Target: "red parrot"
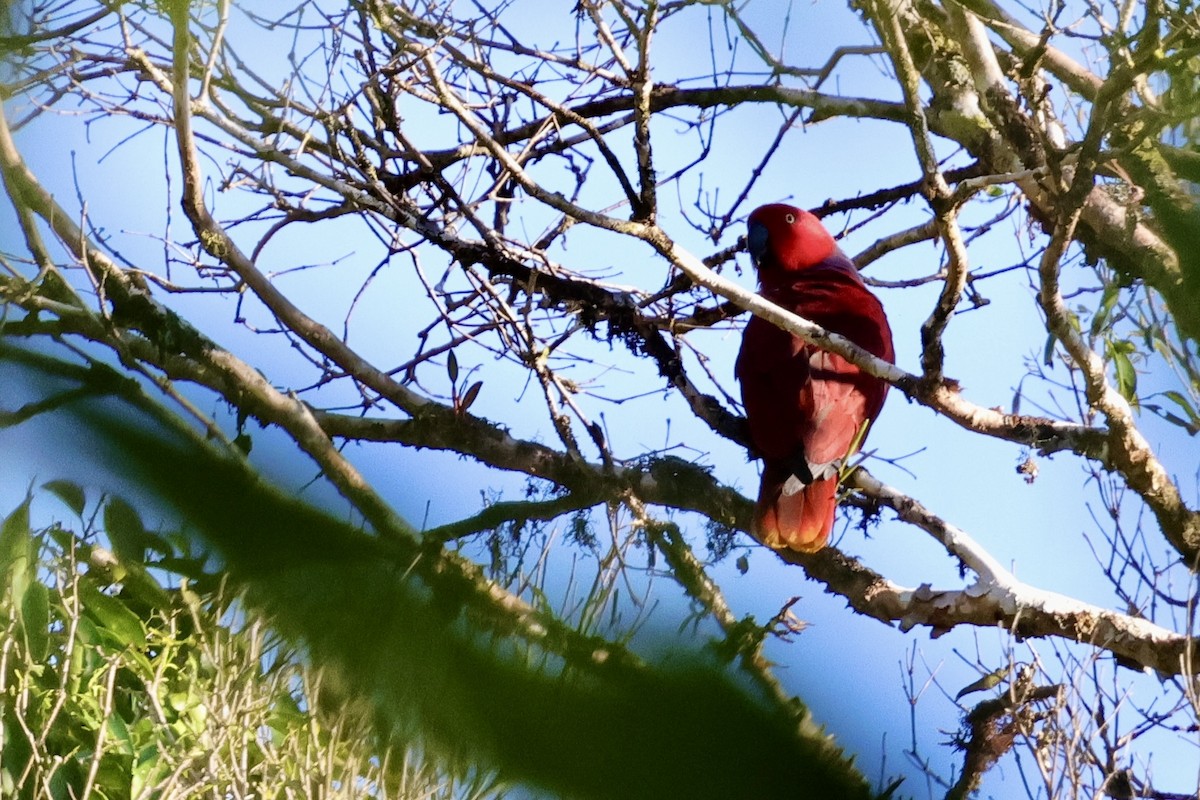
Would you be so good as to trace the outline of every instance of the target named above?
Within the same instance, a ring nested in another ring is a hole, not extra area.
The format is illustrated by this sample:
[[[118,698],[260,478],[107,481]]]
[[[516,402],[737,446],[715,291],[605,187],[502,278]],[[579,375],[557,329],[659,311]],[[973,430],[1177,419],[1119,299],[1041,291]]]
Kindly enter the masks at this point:
[[[859,370],[841,357],[815,347],[759,317],[749,319],[736,364],[752,445],[765,463],[754,518],[754,533],[769,546],[814,553],[825,545],[833,526],[840,462],[861,439],[881,409],[889,384]],[[832,236],[813,214],[785,204],[770,204],[753,211],[748,218],[748,248],[759,275],[762,296],[776,304],[841,335],[880,358],[895,363],[892,336],[881,302],[867,289],[852,261],[838,248]]]

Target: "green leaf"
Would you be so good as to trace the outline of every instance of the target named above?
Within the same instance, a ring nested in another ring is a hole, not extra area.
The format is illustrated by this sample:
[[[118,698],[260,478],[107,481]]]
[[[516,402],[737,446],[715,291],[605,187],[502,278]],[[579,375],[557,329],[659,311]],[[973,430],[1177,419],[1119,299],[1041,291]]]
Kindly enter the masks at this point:
[[[1119,285],[1111,283],[1104,287],[1101,302],[1092,320],[1090,329],[1092,336],[1097,336],[1106,326],[1119,294]]]
[[[25,592],[31,580],[35,577],[36,567],[33,556],[33,542],[29,516],[30,497],[25,499],[4,521],[0,529],[0,599],[7,590],[11,592],[10,598],[13,608],[20,608],[23,602]]]
[[[1186,413],[1193,424],[1200,424],[1200,414],[1180,392],[1173,390],[1167,390],[1162,394],[1177,405]]]
[[[132,755],[118,754],[108,750],[101,758],[95,776],[96,795],[103,798],[116,798],[129,797],[129,776],[132,766]]]
[[[145,562],[145,551],[149,537],[137,511],[125,501],[113,496],[106,503],[103,512],[105,531],[119,560],[126,563],[139,564]]]
[[[117,745],[115,751],[123,755],[133,755],[134,751],[132,739],[124,720],[119,713],[113,713],[108,716],[106,722],[111,742]]]
[[[1137,373],[1128,354],[1133,347],[1132,343],[1127,341],[1109,342],[1108,351],[1109,357],[1114,366],[1118,392],[1133,406],[1137,406]]]
[[[289,731],[297,730],[302,726],[305,719],[305,713],[301,709],[293,696],[285,692],[278,695],[271,707],[271,713],[267,724],[275,735],[281,740],[286,737]]]
[[[81,686],[88,668],[89,657],[95,658],[95,648],[88,646],[75,646],[70,649],[70,660],[68,668],[68,691],[72,697],[79,695]],[[101,638],[93,622],[85,616],[81,616],[78,620],[76,634],[79,642],[84,645],[95,645]]]
[[[80,594],[85,613],[91,615],[101,629],[109,632],[121,646],[133,645],[140,648],[146,646],[146,636],[140,618],[121,601],[100,591],[89,581],[81,581],[80,586]]]
[[[21,623],[27,650],[31,659],[36,663],[44,662],[49,652],[49,628],[50,622],[49,591],[45,584],[35,580],[29,584],[21,605]]]
[[[151,787],[170,774],[171,770],[169,760],[164,758],[157,743],[152,745],[144,747],[136,753],[131,774],[130,796],[135,797],[151,796],[145,787]]]
[[[452,386],[456,385],[459,372],[458,362],[455,354],[453,350],[451,350],[448,355],[447,364],[447,373]]]
[[[49,783],[49,792],[52,800],[74,800],[78,780],[72,780],[73,777],[81,780],[81,776],[73,776],[72,773],[79,771],[78,765],[68,760],[63,768],[54,772]]]
[[[42,488],[48,490],[73,511],[77,516],[82,517],[86,502],[86,496],[84,490],[76,483],[64,480],[53,480],[43,484]]]

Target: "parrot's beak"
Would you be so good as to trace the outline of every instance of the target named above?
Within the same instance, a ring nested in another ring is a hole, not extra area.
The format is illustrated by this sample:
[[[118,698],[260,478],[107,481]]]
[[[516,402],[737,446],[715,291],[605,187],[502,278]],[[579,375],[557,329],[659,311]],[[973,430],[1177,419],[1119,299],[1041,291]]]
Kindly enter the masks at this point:
[[[762,260],[766,254],[769,236],[766,226],[756,222],[751,222],[748,229],[747,242],[748,248],[752,261],[756,268],[761,268]]]

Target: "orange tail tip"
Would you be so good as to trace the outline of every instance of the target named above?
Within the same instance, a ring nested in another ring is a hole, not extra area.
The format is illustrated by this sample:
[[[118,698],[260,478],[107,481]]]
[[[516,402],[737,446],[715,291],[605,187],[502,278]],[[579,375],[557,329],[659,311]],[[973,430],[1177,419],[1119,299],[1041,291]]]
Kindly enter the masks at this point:
[[[816,481],[796,491],[764,476],[755,513],[755,534],[772,549],[788,549],[808,553],[816,552],[826,544],[832,529],[836,506],[837,478],[833,477]]]

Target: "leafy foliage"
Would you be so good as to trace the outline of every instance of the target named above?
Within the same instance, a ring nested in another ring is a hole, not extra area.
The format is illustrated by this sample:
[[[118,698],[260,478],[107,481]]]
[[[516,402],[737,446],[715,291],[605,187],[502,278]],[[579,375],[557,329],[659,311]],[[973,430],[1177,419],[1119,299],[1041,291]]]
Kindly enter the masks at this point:
[[[0,749],[0,795],[16,800],[53,799],[189,798],[250,795],[268,798],[365,798],[494,796],[494,782],[482,776],[459,780],[429,765],[418,749],[391,748],[374,724],[370,709],[343,696],[333,704],[320,669],[307,666],[296,650],[258,621],[246,617],[219,580],[166,580],[167,574],[119,556],[101,544],[113,528],[95,527],[82,516],[84,491],[74,484],[58,482],[46,487],[71,507],[76,525],[30,529],[28,499],[6,517],[0,539],[4,591],[0,598],[0,622],[3,626]],[[105,519],[141,527],[137,514],[120,498],[101,500]],[[147,532],[165,550],[166,540]],[[168,537],[184,545],[186,537]]]

